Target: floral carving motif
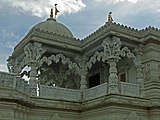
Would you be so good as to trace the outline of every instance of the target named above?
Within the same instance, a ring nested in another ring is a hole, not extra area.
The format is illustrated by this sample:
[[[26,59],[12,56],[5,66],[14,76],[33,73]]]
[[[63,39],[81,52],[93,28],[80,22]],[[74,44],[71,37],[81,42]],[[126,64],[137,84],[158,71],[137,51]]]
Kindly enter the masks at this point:
[[[104,48],[104,54],[105,52],[106,56],[110,57],[108,56],[115,56],[120,50],[122,44],[120,40],[120,38],[114,37],[110,38],[112,37],[108,37],[103,41],[102,45]]]
[[[130,51],[128,47],[126,47],[126,46],[122,48],[122,44],[120,40],[120,38],[116,37],[111,37],[113,38],[108,37],[103,41],[102,45],[104,49],[102,52],[95,52],[95,53],[89,60],[86,64],[88,69],[90,69],[92,66],[93,63],[94,65],[96,61],[100,61],[105,62],[112,57],[114,57],[118,59],[122,58],[120,57],[125,57],[125,56],[129,58],[133,58],[134,61],[135,59],[135,55]]]
[[[63,65],[64,63],[64,65],[68,64],[68,67],[70,70],[75,69],[78,71],[79,71],[79,65],[78,67],[77,63],[72,62],[69,58],[67,58],[62,54],[58,54],[56,55],[51,55],[51,56],[47,58],[48,57],[43,57],[40,61],[40,66],[38,67],[42,66],[43,63],[46,63],[48,66],[52,64],[53,63],[57,63],[61,61]]]
[[[38,59],[39,61],[42,55],[45,51],[46,50],[42,49],[42,43],[39,43],[35,42],[33,43],[29,43],[25,46],[24,50],[25,54],[25,63],[34,62],[38,61]]]

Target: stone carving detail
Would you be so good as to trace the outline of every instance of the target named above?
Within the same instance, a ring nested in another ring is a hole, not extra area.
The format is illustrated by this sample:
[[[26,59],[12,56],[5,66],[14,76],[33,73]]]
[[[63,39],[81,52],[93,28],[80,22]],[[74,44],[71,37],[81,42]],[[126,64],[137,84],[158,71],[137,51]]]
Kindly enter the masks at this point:
[[[92,64],[95,64],[96,61],[101,61],[106,62],[109,58],[114,57],[118,59],[122,59],[119,57],[125,57],[125,56],[129,58],[133,58],[134,61],[135,59],[135,58],[134,54],[130,51],[128,47],[125,47],[121,48],[122,46],[122,42],[121,44],[120,38],[116,37],[112,37],[112,38],[107,37],[103,42],[102,45],[104,47],[104,51],[100,52],[95,52],[95,53],[89,60],[86,64],[89,69],[92,67]]]
[[[142,63],[142,46],[141,45],[137,47],[136,46],[135,51],[136,57],[134,61],[136,69],[137,76],[136,77],[138,84],[140,88],[140,96],[143,96],[144,94],[144,78],[143,71],[144,65]]]
[[[54,86],[65,88],[72,88],[77,89],[78,87],[77,83],[75,82],[73,77],[75,76],[72,77],[71,74],[73,74],[73,71],[69,70],[65,70],[60,72],[56,72],[51,68],[41,68],[40,71],[40,75],[38,77],[40,81],[40,83],[41,85]],[[70,75],[70,79],[69,80],[67,79]]]
[[[101,61],[101,58],[104,63],[106,59],[107,60],[107,58],[106,58],[107,56],[105,56],[104,52],[95,52],[95,54],[90,58],[88,62],[86,62],[86,67],[89,69],[93,66],[91,65],[96,63],[96,61]]]
[[[69,58],[67,58],[62,54],[58,54],[56,55],[51,55],[51,56],[47,58],[48,57],[43,57],[40,61],[40,65],[41,67],[44,62],[48,65],[48,66],[52,64],[53,63],[57,63],[61,61],[63,65],[64,63],[64,65],[68,64],[68,68],[71,70],[74,69],[78,71],[79,71],[79,67],[77,63],[72,62]]]
[[[150,64],[146,64],[144,67],[144,79],[147,81],[149,81],[151,77],[150,72]]]
[[[102,45],[104,48],[104,54],[108,57],[112,56],[116,56],[117,54],[120,50],[122,44],[119,38],[115,37],[109,38],[111,37],[108,37],[103,41]]]
[[[125,57],[125,56],[129,58],[135,58],[134,54],[132,53],[131,52],[128,48],[129,47],[125,47],[121,48],[122,46],[122,42],[121,44],[120,38],[116,37],[114,37],[108,38],[110,37],[106,38],[103,42],[102,45],[104,48],[104,53],[105,59],[103,60],[107,60],[107,62],[109,65],[110,66],[109,71],[109,86],[108,93],[119,93],[119,88],[117,87],[119,87],[117,72],[116,64],[119,60],[120,59],[122,58],[120,57]]]
[[[113,58],[108,59],[108,63],[110,67],[109,70],[109,84],[108,93],[119,93],[119,87],[118,89],[119,84],[118,86],[118,80],[117,71],[116,64],[118,60],[118,59],[113,57]]]
[[[135,56],[134,55],[128,48],[129,47],[123,47],[122,49],[122,44],[120,40],[120,38],[116,37],[108,37],[103,41],[102,46],[104,47],[104,51],[100,52],[95,52],[95,53],[86,64],[87,68],[91,69],[90,68],[92,67],[92,63],[93,64],[97,61],[101,61],[106,62],[107,60],[107,64],[108,63],[110,67],[109,72],[110,73],[109,78],[109,88],[108,92],[111,93],[119,93],[118,84],[118,80],[116,64],[119,60],[122,57],[133,58],[131,59],[135,60]]]
[[[86,57],[83,56],[82,58],[82,62],[80,64],[80,69],[79,74],[81,78],[80,85],[80,89],[83,90],[87,89],[87,83],[86,78],[87,80],[86,76],[88,72],[86,64]]]
[[[39,61],[42,55],[45,51],[46,50],[42,49],[42,43],[39,43],[35,42],[33,43],[29,43],[25,46],[24,50],[25,54],[25,63],[34,62],[38,61],[38,59]]]
[[[52,55],[49,57],[44,56],[40,61],[40,66],[38,67],[40,67],[44,64],[42,63],[46,63],[49,66],[54,63],[56,63],[60,62],[64,65],[67,65],[68,69],[67,67],[67,70],[60,71],[59,73],[55,72],[54,70],[49,70],[49,69],[47,70],[47,69],[45,70],[45,68],[40,68],[44,71],[41,72],[43,72],[42,75],[46,70],[47,72],[48,70],[51,72],[49,72],[45,75],[43,75],[45,76],[41,75],[39,76],[43,76],[42,78],[45,78],[44,80],[47,79],[45,80],[49,79],[44,77],[48,77],[51,76],[52,76],[52,77],[49,82],[53,82],[54,83],[55,81],[56,85],[56,86],[63,87],[68,87],[66,86],[70,87],[68,86],[70,85],[66,85],[70,83],[68,82],[72,81],[72,84],[71,83],[70,86],[72,85],[72,87],[75,88],[77,87],[77,85],[74,81],[74,79],[70,79],[70,80],[71,81],[67,81],[67,77],[71,74],[80,74],[80,68],[77,63],[73,62],[68,58],[67,58],[62,54],[58,53],[60,54]],[[54,79],[53,77],[54,75]]]
[[[39,62],[41,57],[45,52],[46,50],[42,48],[42,43],[35,42],[33,43],[29,43],[25,46],[24,51],[24,57],[18,69],[18,73],[20,73],[23,67],[27,66],[25,65],[29,66],[34,63],[36,65],[34,66],[39,66]]]
[[[116,57],[120,58],[118,57],[123,57],[127,56],[129,58],[135,58],[134,54],[127,48],[129,47],[125,47],[121,48],[122,46],[122,42],[121,44],[120,38],[116,37],[111,37],[113,38],[108,37],[103,41],[102,45],[104,48],[104,53],[108,58],[110,57],[114,57],[112,56]]]

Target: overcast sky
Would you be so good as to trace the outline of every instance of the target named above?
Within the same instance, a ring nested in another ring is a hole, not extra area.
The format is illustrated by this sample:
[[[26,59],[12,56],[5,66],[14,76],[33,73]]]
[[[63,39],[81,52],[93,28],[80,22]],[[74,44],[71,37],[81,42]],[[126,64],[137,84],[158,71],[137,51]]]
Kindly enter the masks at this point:
[[[160,24],[160,0],[0,0],[0,71],[7,71],[6,66],[6,60],[12,52],[14,47],[27,33],[34,25],[38,23],[47,19],[50,13],[50,8],[53,8],[55,3],[57,3],[59,12],[58,17],[58,21],[66,25],[72,32],[76,38],[83,38],[90,34],[101,26],[104,25],[107,19],[107,15],[111,10],[113,13],[113,18],[115,22],[129,26],[139,29],[144,28],[148,26],[153,26],[159,28]]]

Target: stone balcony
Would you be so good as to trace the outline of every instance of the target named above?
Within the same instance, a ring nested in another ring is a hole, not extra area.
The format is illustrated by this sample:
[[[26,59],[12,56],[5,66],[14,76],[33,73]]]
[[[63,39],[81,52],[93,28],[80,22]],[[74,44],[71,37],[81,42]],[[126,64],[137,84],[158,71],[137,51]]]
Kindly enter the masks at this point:
[[[98,86],[83,90],[77,90],[62,88],[51,86],[49,86],[39,85],[39,96],[37,96],[37,97],[49,99],[66,101],[79,102],[87,101],[102,97],[108,95],[108,84],[106,83],[99,85]],[[31,96],[31,94],[30,92],[32,88],[28,83],[28,82],[13,74],[2,72],[0,72],[0,89],[12,89],[25,94]],[[130,83],[121,82],[120,85],[120,94],[122,95],[129,96],[138,97],[140,96],[139,94],[140,92],[139,85]]]

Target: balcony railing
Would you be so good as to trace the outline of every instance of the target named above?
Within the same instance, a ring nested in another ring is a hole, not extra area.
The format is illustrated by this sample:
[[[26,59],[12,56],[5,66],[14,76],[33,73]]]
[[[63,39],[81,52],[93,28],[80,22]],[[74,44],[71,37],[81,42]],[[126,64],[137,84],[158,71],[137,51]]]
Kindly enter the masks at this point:
[[[134,96],[138,97],[139,96],[139,92],[140,88],[139,90],[139,86],[140,85],[131,83],[121,82],[121,94],[125,95]]]
[[[80,101],[81,99],[81,92],[80,90],[76,90],[70,89],[62,88],[51,86],[40,85],[39,92],[39,96],[42,97],[53,99],[57,100],[61,100],[74,101]]]
[[[92,88],[84,90],[83,93],[83,99],[85,100],[89,100],[101,97],[107,95],[107,85],[108,87],[107,83],[103,83],[105,84],[102,84]]]
[[[2,88],[6,88],[15,89],[22,92],[29,94],[30,92],[28,82],[23,79],[22,80],[19,76],[18,78],[15,74],[12,74],[4,72],[0,72],[0,87]]]
[[[105,83],[95,87],[84,90],[76,90],[64,88],[55,87],[53,86],[49,86],[39,85],[39,97],[42,97],[50,99],[61,100],[72,101],[76,101],[76,102],[84,100],[85,101],[91,100],[97,98],[104,96],[108,94],[108,85],[109,84]],[[27,82],[14,74],[7,73],[3,72],[0,72],[0,88],[7,88],[14,89],[21,92],[26,93],[30,95],[31,88],[30,87]],[[139,97],[140,90],[138,84],[127,83],[125,82],[121,82],[120,87],[120,94],[124,95],[133,96]]]

